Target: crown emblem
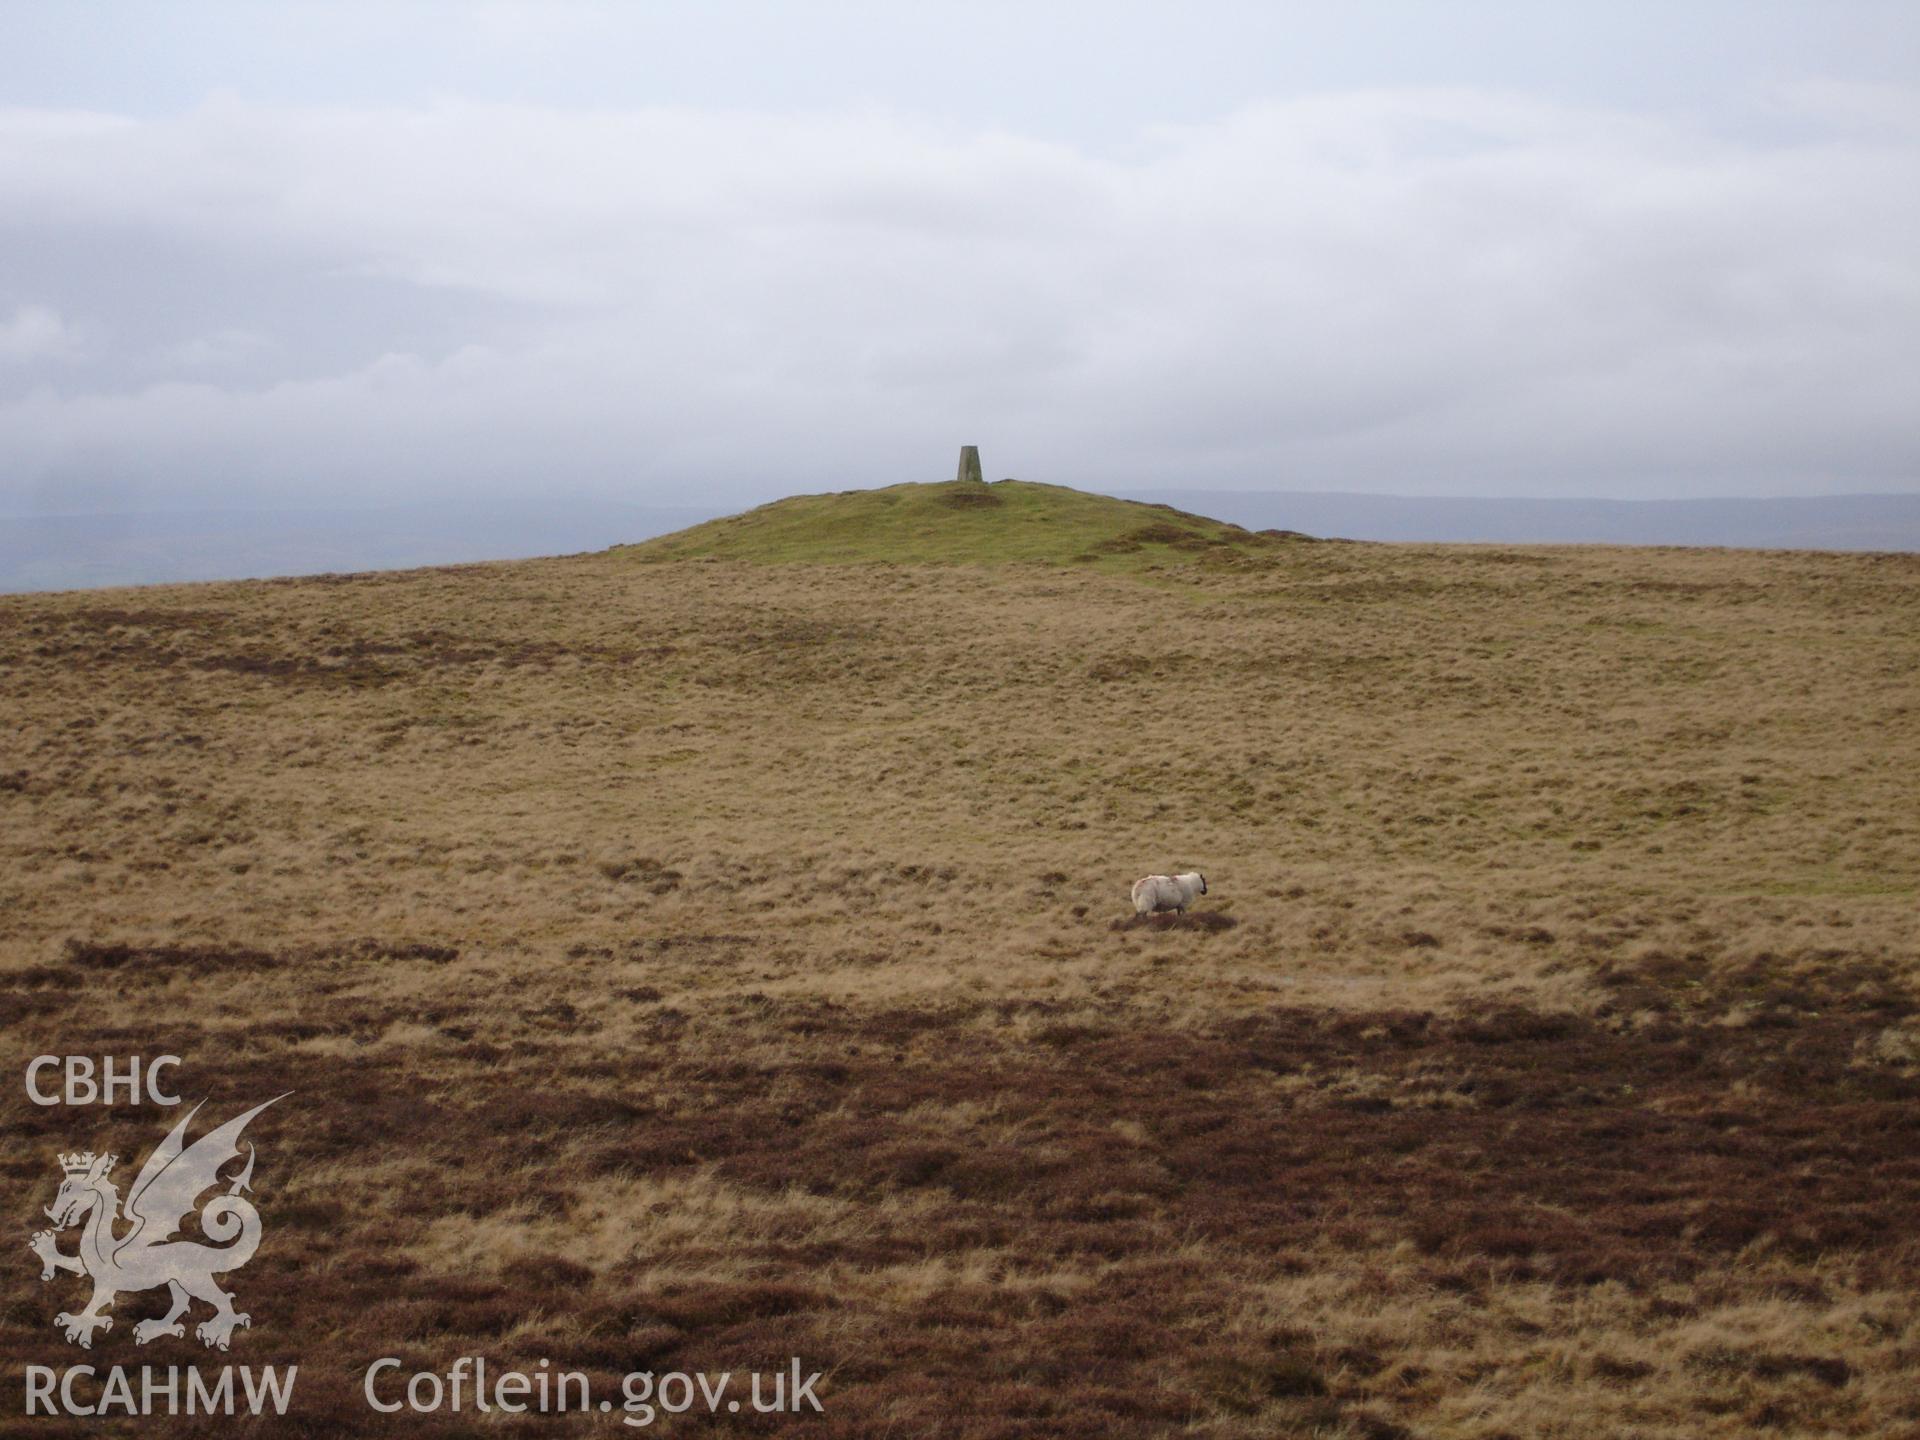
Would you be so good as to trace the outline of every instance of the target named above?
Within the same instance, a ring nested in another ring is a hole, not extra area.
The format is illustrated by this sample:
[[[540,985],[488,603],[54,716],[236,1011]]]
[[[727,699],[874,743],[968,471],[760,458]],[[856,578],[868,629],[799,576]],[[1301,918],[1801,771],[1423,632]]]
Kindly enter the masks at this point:
[[[77,1175],[89,1173],[98,1157],[92,1152],[70,1154],[61,1153],[58,1158],[63,1171],[69,1175]],[[116,1157],[109,1155],[104,1158],[103,1172],[114,1164]]]

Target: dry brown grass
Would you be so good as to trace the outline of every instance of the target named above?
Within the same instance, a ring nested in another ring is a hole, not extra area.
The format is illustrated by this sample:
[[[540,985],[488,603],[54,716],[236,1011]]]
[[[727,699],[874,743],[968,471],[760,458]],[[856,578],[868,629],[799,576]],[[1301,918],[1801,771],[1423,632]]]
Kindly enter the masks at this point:
[[[562,1358],[583,1370],[771,1368],[793,1353],[833,1372],[812,1435],[1645,1435],[1920,1434],[1920,1110],[1915,894],[1920,838],[1920,557],[1287,545],[1234,566],[1170,565],[1137,578],[1053,567],[759,567],[610,556],[376,576],[0,599],[0,1005],[14,1053],[181,1053],[183,1089],[233,1103],[296,1087],[299,1111],[260,1122],[265,1245],[242,1281],[263,1322],[235,1342],[237,1360],[301,1359],[301,1407],[313,1434],[359,1425],[358,1369],[377,1354]],[[62,1147],[145,1153],[161,1112],[32,1110],[11,1090],[1,1213],[36,1217]],[[68,1360],[23,1247],[0,1316],[7,1365]],[[1202,919],[1116,930],[1139,873],[1206,871]],[[136,1351],[116,1333],[114,1361],[185,1364],[198,1354]]]

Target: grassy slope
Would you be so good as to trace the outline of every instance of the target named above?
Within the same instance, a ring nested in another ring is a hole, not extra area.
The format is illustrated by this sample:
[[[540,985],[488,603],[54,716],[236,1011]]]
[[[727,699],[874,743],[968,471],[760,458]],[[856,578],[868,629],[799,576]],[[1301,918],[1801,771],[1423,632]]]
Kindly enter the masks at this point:
[[[763,563],[808,562],[1073,562],[1113,569],[1130,569],[1196,555],[1229,556],[1262,552],[1279,542],[1274,537],[1176,510],[1049,485],[1010,480],[988,485],[969,483],[903,484],[881,489],[793,497],[629,548],[648,561],[707,556]]]
[[[227,1357],[129,1334],[158,1297],[125,1295],[90,1364],[298,1363],[303,1434],[365,1433],[359,1374],[373,1356],[583,1368],[611,1395],[622,1371],[832,1369],[807,1436],[1358,1437],[1900,1435],[1913,1428],[1920,1332],[1920,1033],[1912,923],[1920,842],[1920,557],[1273,545],[1155,586],[1078,566],[635,564],[629,553],[393,574],[0,599],[0,1012],[14,1056],[179,1053],[178,1089],[214,1115],[292,1089],[255,1127],[264,1245],[229,1284],[255,1319]],[[113,1150],[129,1173],[178,1115],[151,1107],[39,1110],[14,1081],[0,1200],[23,1242],[58,1184],[56,1150]],[[43,1284],[23,1244],[0,1274],[0,1368],[76,1362],[51,1322],[86,1293],[72,1275]],[[1220,928],[1115,932],[1135,874],[1196,865]],[[168,1436],[231,1434],[222,1418],[168,1421]]]

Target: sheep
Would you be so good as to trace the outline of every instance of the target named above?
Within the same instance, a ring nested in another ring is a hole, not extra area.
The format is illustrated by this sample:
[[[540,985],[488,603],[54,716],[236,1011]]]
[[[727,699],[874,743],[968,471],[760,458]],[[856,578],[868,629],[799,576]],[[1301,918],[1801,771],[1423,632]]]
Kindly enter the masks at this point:
[[[1136,914],[1145,914],[1167,910],[1183,913],[1196,898],[1208,892],[1207,881],[1199,872],[1189,872],[1175,876],[1149,875],[1134,883],[1131,894]]]

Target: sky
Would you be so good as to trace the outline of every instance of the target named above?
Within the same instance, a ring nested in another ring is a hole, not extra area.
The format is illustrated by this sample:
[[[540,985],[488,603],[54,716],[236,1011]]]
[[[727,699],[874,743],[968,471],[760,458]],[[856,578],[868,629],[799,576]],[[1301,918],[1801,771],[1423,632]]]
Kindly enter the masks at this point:
[[[727,507],[790,493],[950,477],[959,445],[980,444],[987,473],[1105,489],[1263,489],[1629,498],[1920,492],[1920,8],[1907,0],[1348,3],[921,3],[155,4],[0,2],[0,515],[577,498]]]

